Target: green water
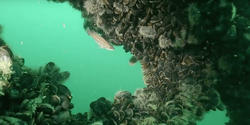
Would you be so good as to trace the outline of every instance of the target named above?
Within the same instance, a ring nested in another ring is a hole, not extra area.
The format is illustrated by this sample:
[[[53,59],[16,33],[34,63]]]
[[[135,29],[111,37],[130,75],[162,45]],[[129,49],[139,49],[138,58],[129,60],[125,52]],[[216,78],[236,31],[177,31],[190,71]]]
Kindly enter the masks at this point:
[[[115,51],[108,51],[100,48],[94,41],[83,29],[83,19],[80,12],[72,8],[69,4],[65,3],[61,4],[49,2],[42,0],[0,0],[0,23],[3,27],[4,31],[2,35],[5,40],[15,54],[25,58],[25,65],[37,69],[50,61],[54,62],[64,71],[69,71],[71,75],[70,79],[65,83],[72,91],[74,108],[72,112],[85,112],[89,110],[89,103],[102,96],[112,100],[115,93],[119,90],[127,90],[133,93],[138,88],[145,87],[142,78],[142,73],[139,62],[133,66],[129,65],[128,61],[131,56],[129,53],[125,53],[122,47],[115,47]],[[225,116],[225,112],[215,111],[217,112],[209,112],[202,121],[199,122],[199,125],[222,125],[229,119]]]

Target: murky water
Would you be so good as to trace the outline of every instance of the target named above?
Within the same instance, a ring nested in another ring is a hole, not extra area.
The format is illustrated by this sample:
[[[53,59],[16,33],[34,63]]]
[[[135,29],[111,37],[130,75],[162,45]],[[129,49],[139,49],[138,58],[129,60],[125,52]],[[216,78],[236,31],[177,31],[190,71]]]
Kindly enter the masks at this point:
[[[72,91],[74,108],[72,112],[85,112],[89,110],[89,103],[95,100],[99,97],[105,97],[110,100],[112,100],[115,93],[119,90],[127,90],[132,92],[139,88],[145,87],[142,78],[142,74],[139,63],[133,66],[130,66],[128,61],[131,56],[129,53],[125,53],[122,47],[115,47],[115,51],[108,51],[99,47],[94,41],[82,28],[84,19],[81,18],[81,14],[79,11],[75,10],[67,3],[61,4],[43,1],[44,0],[0,0],[0,23],[3,27],[3,37],[15,54],[25,58],[25,65],[37,69],[42,66],[51,61],[55,62],[63,70],[69,71],[71,74],[70,79],[65,83]],[[229,119],[225,116],[225,112],[209,112],[199,124],[200,125],[221,125]]]

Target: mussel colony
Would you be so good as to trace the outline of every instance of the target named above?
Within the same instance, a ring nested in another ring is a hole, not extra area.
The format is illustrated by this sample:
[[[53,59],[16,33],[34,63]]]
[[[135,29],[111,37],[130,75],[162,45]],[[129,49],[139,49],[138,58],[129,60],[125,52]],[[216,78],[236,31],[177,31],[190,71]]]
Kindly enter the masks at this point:
[[[87,125],[87,124],[98,125],[195,125],[197,121],[202,119],[205,113],[211,110],[227,110],[227,115],[230,119],[227,125],[246,125],[250,124],[250,34],[250,1],[246,0],[201,0],[197,1],[193,0],[50,0],[56,2],[64,2],[68,1],[74,8],[82,12],[84,20],[84,28],[99,34],[112,45],[123,46],[124,50],[134,55],[134,60],[138,60],[142,66],[146,87],[136,90],[134,94],[126,91],[119,91],[114,97],[113,103],[103,97],[98,99],[90,104],[91,109],[90,113],[79,114],[73,115],[70,111],[74,106],[70,103],[71,97],[70,91],[62,84],[69,76],[69,72],[60,72],[59,68],[52,62],[49,63],[38,71],[35,71],[24,66],[24,59],[14,56],[1,39],[1,50],[8,54],[0,54],[2,60],[9,65],[0,67],[0,69],[7,68],[2,74],[0,85],[1,102],[0,107],[0,123],[5,124],[9,124],[15,121],[15,124],[44,124]],[[11,72],[7,67],[12,64]]]

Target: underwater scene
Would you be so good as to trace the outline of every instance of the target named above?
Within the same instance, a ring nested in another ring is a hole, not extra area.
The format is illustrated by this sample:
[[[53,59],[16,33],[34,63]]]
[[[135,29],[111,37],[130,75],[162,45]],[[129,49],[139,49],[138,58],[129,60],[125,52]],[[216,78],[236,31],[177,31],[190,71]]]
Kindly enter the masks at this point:
[[[0,0],[0,125],[250,125],[250,6],[249,0],[168,0]]]

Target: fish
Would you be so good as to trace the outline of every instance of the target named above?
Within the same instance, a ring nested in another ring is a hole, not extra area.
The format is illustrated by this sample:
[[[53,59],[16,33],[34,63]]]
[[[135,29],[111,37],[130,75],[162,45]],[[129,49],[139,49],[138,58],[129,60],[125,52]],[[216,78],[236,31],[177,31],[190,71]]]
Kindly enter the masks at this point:
[[[113,51],[114,49],[114,47],[102,37],[97,33],[88,29],[87,30],[88,35],[92,37],[100,47],[110,51]]]

